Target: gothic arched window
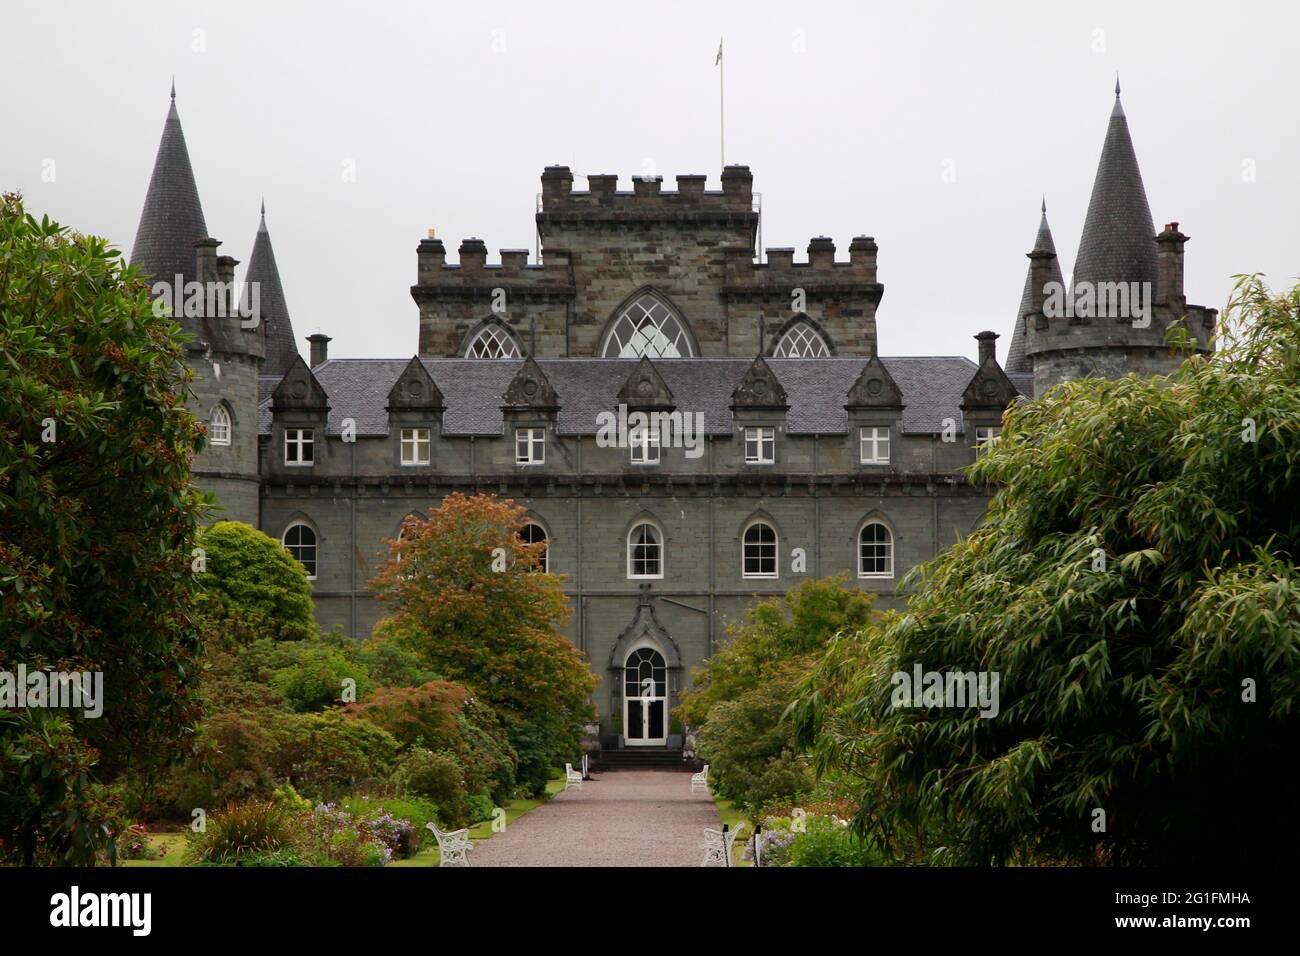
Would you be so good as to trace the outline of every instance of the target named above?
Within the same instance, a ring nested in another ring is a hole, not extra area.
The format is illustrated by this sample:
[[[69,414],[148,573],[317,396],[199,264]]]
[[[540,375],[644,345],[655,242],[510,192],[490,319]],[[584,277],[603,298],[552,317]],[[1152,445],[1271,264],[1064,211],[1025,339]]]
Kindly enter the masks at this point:
[[[514,359],[520,357],[520,350],[514,337],[506,327],[496,322],[488,321],[473,337],[465,350],[465,357],[472,359]]]
[[[831,353],[824,338],[810,323],[801,320],[792,325],[781,338],[774,349],[773,356],[780,358],[803,358],[826,357]]]
[[[663,358],[694,357],[694,349],[684,324],[663,302],[650,292],[641,295],[620,314],[607,332],[601,354],[605,358],[637,358],[647,356],[653,359]]]
[[[209,420],[208,431],[209,442],[213,445],[229,446],[231,442],[231,416],[223,403],[218,403],[213,409]]]

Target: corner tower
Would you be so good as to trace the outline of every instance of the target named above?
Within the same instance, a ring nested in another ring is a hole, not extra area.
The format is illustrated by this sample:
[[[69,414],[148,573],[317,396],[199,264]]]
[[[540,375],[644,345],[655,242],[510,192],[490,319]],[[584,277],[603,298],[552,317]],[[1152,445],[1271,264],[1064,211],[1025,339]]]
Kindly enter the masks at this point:
[[[1183,289],[1183,245],[1188,239],[1173,221],[1157,237],[1117,83],[1114,102],[1100,158],[1070,288],[1064,289],[1054,249],[1038,241],[1032,253],[1027,302],[1022,298],[1020,322],[1024,332],[1024,353],[1033,371],[1035,396],[1064,381],[1089,376],[1116,378],[1129,374],[1155,375],[1172,373],[1185,357],[1165,345],[1166,331],[1181,321],[1190,333],[1195,351],[1211,351],[1216,310],[1187,304]]]
[[[258,437],[258,375],[265,353],[264,332],[257,308],[260,295],[247,302],[252,314],[243,317],[235,294],[234,271],[238,260],[217,254],[220,243],[209,236],[176,104],[175,84],[130,260],[153,286],[154,297],[165,297],[183,334],[187,336],[184,361],[194,373],[185,404],[208,429],[208,440],[191,464],[198,486],[216,497],[215,519],[239,520],[257,527],[259,514]]]

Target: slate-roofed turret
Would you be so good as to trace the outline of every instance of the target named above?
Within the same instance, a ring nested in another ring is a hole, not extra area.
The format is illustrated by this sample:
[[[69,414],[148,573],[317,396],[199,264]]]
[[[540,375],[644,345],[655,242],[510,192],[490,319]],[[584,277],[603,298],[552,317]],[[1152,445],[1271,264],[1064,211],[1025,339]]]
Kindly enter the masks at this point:
[[[1025,339],[1024,316],[1033,310],[1032,267],[1028,267],[1019,307],[1016,314],[1013,333],[1004,367],[1005,372],[1010,375],[1032,374],[1032,366],[1025,353]],[[1042,205],[1041,218],[1033,248],[1034,251],[1056,253],[1053,237],[1047,220],[1045,198]],[[1051,279],[1064,287],[1064,281],[1058,259],[1051,261]]]
[[[246,283],[258,283],[260,317],[265,333],[265,360],[261,375],[281,378],[299,355],[280,277],[266,222],[265,204],[263,200],[261,211],[261,218],[245,278]]]

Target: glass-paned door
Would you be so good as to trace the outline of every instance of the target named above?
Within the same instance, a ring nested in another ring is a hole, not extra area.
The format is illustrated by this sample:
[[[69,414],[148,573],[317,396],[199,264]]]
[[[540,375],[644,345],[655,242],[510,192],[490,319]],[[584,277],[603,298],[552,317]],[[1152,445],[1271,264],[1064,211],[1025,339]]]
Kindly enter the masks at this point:
[[[626,660],[624,682],[624,733],[626,746],[661,746],[667,742],[667,696],[666,663],[662,655],[652,648],[642,647],[633,651]]]

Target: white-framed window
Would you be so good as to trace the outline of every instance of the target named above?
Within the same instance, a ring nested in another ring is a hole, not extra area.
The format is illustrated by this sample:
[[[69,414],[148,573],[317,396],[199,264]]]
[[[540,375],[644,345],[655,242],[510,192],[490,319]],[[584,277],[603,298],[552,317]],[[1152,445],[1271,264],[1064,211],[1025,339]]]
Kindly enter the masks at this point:
[[[775,460],[775,429],[771,427],[746,427],[745,432],[745,464],[772,464]]]
[[[425,465],[430,464],[430,428],[415,428],[402,428],[400,432],[401,462],[402,466]]]
[[[651,465],[660,463],[660,436],[658,428],[646,427],[633,429],[629,435],[630,460],[633,465]]]
[[[509,330],[496,322],[488,322],[477,332],[466,348],[465,357],[471,359],[515,359],[520,357],[520,351],[517,342]]]
[[[291,466],[311,466],[314,462],[314,430],[310,428],[286,428],[284,433],[285,439],[285,464]]]
[[[809,322],[801,320],[790,327],[781,338],[773,352],[773,356],[779,358],[796,358],[827,357],[830,353],[825,340]]]
[[[766,521],[756,520],[745,529],[742,540],[742,577],[747,578],[778,578],[778,538],[775,529]]]
[[[303,565],[306,570],[309,579],[315,579],[317,574],[317,535],[313,528],[304,521],[296,521],[285,530],[282,540],[283,545],[293,558]]]
[[[515,430],[516,452],[516,463],[520,465],[532,465],[544,463],[545,447],[545,428],[519,428]]]
[[[858,578],[893,578],[893,545],[892,534],[887,526],[878,521],[870,521],[863,526],[858,535]]]
[[[642,522],[633,527],[628,536],[627,543],[627,574],[629,578],[663,578],[663,535],[656,526],[647,522]]]
[[[208,429],[208,437],[211,445],[230,446],[232,439],[232,431],[230,415],[224,404],[218,403],[211,412]]]
[[[980,426],[975,428],[975,449],[977,458],[987,451],[999,440],[1002,430],[1000,426]]]
[[[533,569],[544,573],[549,571],[549,538],[544,528],[536,522],[527,522],[519,532],[519,537],[523,543],[531,545],[541,543],[545,545],[541,552]]]
[[[890,464],[890,427],[869,426],[860,428],[860,463],[865,464]]]

